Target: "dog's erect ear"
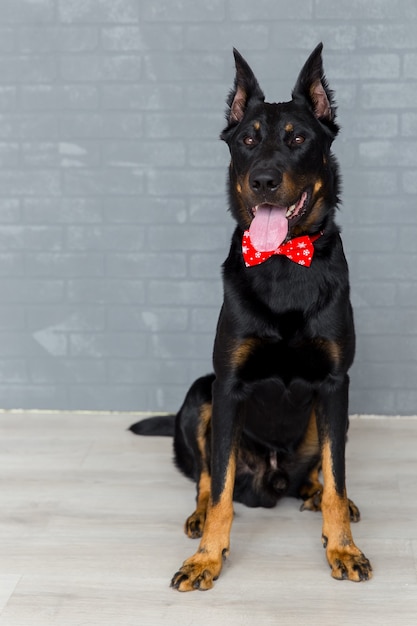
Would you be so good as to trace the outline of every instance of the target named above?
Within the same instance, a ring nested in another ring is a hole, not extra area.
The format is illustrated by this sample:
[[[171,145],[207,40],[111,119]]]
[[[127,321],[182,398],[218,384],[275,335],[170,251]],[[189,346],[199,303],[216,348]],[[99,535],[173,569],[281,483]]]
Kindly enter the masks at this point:
[[[238,123],[242,120],[250,100],[258,100],[262,102],[264,99],[264,95],[257,81],[253,72],[247,63],[237,50],[233,49],[236,67],[236,74],[234,87],[230,94],[228,101],[229,109],[227,113],[227,119],[230,126]]]
[[[323,45],[321,42],[311,54],[307,60],[300,73],[292,94],[294,101],[301,97],[307,100],[317,118],[325,122],[330,122],[334,121],[336,111],[332,92],[329,88],[323,71],[322,54]]]

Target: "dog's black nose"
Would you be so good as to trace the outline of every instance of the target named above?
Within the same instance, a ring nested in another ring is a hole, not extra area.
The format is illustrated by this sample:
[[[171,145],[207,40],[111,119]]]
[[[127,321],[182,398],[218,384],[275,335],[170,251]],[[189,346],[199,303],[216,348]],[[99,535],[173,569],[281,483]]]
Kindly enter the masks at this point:
[[[276,191],[282,181],[282,174],[279,170],[275,169],[259,169],[253,171],[250,175],[249,180],[250,186],[253,191],[257,193],[266,193]]]

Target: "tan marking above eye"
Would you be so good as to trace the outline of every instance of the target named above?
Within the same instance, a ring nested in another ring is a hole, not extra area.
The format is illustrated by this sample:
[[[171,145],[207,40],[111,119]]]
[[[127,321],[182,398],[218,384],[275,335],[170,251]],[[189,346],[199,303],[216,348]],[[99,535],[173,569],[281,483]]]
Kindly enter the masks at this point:
[[[319,180],[316,181],[314,185],[314,194],[317,194],[319,192],[323,185],[323,181],[319,179]]]
[[[287,123],[285,127],[285,131],[288,132],[292,132],[294,128],[293,129],[293,124],[289,123]]]
[[[256,131],[259,131],[260,130],[260,126],[261,126],[259,121],[255,121],[253,126]]]

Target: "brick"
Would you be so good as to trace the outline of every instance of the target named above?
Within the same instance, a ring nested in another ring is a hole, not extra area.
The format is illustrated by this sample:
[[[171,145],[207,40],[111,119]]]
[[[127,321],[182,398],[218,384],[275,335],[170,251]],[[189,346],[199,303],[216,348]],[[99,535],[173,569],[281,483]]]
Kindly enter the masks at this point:
[[[67,26],[63,27],[45,27],[41,28],[33,27],[24,27],[19,30],[18,37],[18,49],[23,53],[36,53],[73,52],[78,52],[93,51],[98,47],[99,39],[98,28],[91,26],[84,26],[78,25],[74,27]]]
[[[218,115],[188,114],[178,113],[174,114],[164,113],[147,113],[145,126],[146,128],[146,137],[154,139],[179,138],[183,140],[190,139],[213,139],[213,137],[217,137],[224,126],[224,119],[220,111]]]
[[[58,0],[58,11],[59,19],[64,23],[83,23],[87,22],[96,23],[126,23],[137,22],[139,17],[137,0],[72,0],[69,2],[66,0]]]
[[[72,305],[65,304],[55,305],[46,305],[40,304],[36,305],[29,303],[26,307],[27,330],[32,331],[37,331],[46,329],[63,334],[67,334],[73,331],[83,332],[98,331],[104,331],[106,326],[106,310],[104,306],[100,306],[95,303],[90,306],[80,305],[74,308]]]
[[[404,79],[411,79],[415,80],[417,77],[417,53],[404,54]]]
[[[138,404],[138,399],[149,407],[148,392],[148,386],[143,387],[124,385],[107,385],[93,384],[83,385],[79,384],[68,387],[68,398],[66,406],[71,410],[129,411]],[[139,390],[143,390],[142,395]]]
[[[123,111],[132,110],[142,110],[155,111],[175,109],[181,108],[183,101],[183,90],[181,86],[177,85],[169,85],[155,84],[149,85],[142,83],[139,85],[112,84],[108,85],[104,84],[102,88],[102,108],[111,110],[115,109]]]
[[[147,306],[142,309],[130,306],[127,304],[123,306],[117,305],[108,306],[108,327],[110,331],[126,331],[151,332],[155,333],[171,331],[169,332],[185,331],[188,327],[188,310],[184,307],[169,307],[165,306],[156,308]],[[1,307],[0,309],[0,321],[1,319]]]
[[[396,286],[393,282],[385,281],[381,280],[365,280],[361,281],[355,280],[351,286],[352,290],[351,297],[353,306],[355,310],[359,308],[368,307],[372,308],[377,307],[395,307],[397,297]]]
[[[360,330],[361,335],[397,335],[401,329],[415,327],[416,312],[414,308],[383,307],[376,309],[372,307],[360,309],[356,311],[356,328]]]
[[[218,251],[223,252],[228,249],[230,235],[226,233],[224,228],[220,226],[212,226],[210,229],[210,238],[206,230],[200,226],[191,225],[186,228],[179,226],[171,225],[169,229],[165,226],[151,226],[148,231],[148,242],[150,249],[154,251],[164,249],[172,251],[181,251],[185,250],[192,251]]]
[[[400,77],[400,59],[398,54],[365,54],[357,55],[353,53],[339,55],[333,54],[327,55],[330,59],[332,72],[332,76],[341,80],[354,79],[374,79],[377,75],[379,80],[384,79],[394,79]]]
[[[351,414],[360,414],[366,412],[363,407],[372,407],[371,414],[382,415],[396,415],[396,409],[399,405],[397,398],[397,391],[391,390],[388,385],[385,389],[367,389],[356,387],[356,378],[352,378],[349,409]]]
[[[183,253],[165,253],[161,252],[156,254],[152,253],[131,254],[121,253],[108,255],[106,264],[108,276],[114,277],[118,276],[122,277],[139,276],[142,278],[169,278],[184,278],[187,274],[187,267],[186,258]]]
[[[176,22],[209,21],[223,21],[225,14],[225,9],[223,0],[208,0],[202,4],[197,3],[193,0],[160,0],[156,3],[144,3],[143,10],[143,16],[145,20],[152,21]]]
[[[16,198],[0,198],[0,224],[5,224],[20,223],[20,201]]]
[[[356,386],[363,386],[366,380],[365,387],[369,387],[373,389],[384,389],[386,386],[386,381],[390,381],[390,389],[415,389],[415,378],[413,370],[408,363],[399,363],[393,368],[391,363],[382,363],[366,362],[356,367],[357,377]]]
[[[187,376],[186,369],[178,366],[178,360],[147,360],[147,368],[143,369],[139,360],[132,360],[112,359],[109,363],[109,378],[113,383],[135,385],[154,384],[156,380],[161,384],[173,384],[183,386],[187,385]]]
[[[70,354],[73,357],[93,358],[98,359],[118,357],[127,358],[132,358],[145,352],[146,340],[146,336],[138,333],[103,333],[97,334],[89,332],[90,333],[71,333],[69,338]]]
[[[80,85],[73,84],[69,85],[23,85],[21,88],[21,106],[23,110],[32,111],[59,111],[93,110],[97,109],[99,100],[99,95],[97,87],[89,85]]]
[[[60,74],[65,81],[72,81],[83,82],[115,80],[122,81],[136,81],[140,79],[141,75],[141,59],[136,55],[87,55],[80,55],[62,56],[60,60]],[[0,66],[0,78],[1,76],[1,64]]]
[[[2,83],[49,83],[54,81],[57,76],[57,65],[55,57],[44,56],[22,55],[8,55],[0,58],[0,79]]]
[[[112,27],[102,28],[101,37],[102,46],[104,50],[121,52],[120,51],[143,51],[148,50],[142,34],[142,29],[137,26],[116,26]]]
[[[9,277],[20,277],[25,274],[25,270],[24,255],[18,252],[0,252],[0,276]]]
[[[23,304],[29,302],[38,303],[42,302],[55,303],[62,302],[64,295],[64,291],[65,285],[63,280],[49,279],[33,279],[26,277],[18,281],[11,278],[0,278],[0,285],[3,301],[12,304]]]
[[[202,332],[211,334],[213,342],[214,343],[215,332],[220,310],[218,307],[196,307],[191,310],[191,315],[190,330],[194,332]]]
[[[2,303],[0,306],[0,331],[18,331],[22,332],[25,327],[25,312],[23,307],[14,305]]]
[[[63,246],[63,233],[62,228],[48,225],[34,226],[27,226],[5,225],[0,230],[1,250],[19,250],[30,251],[47,249],[51,251],[61,251]]]
[[[21,145],[21,162],[24,167],[33,168],[76,167],[89,167],[98,166],[100,162],[100,151],[97,143],[89,142],[79,142],[75,143],[65,142],[38,142],[23,142]]]
[[[391,412],[393,413],[398,412],[402,415],[415,415],[415,408],[417,405],[417,391],[413,390],[406,389],[408,390],[404,390],[398,391],[398,399],[396,405],[396,411]]]
[[[223,75],[225,63],[223,56],[214,53],[210,54],[172,54],[168,56],[166,53],[161,54],[155,53],[144,55],[144,70],[146,78],[153,81],[171,81],[200,80],[204,75],[204,81],[217,80]]]
[[[58,410],[63,408],[69,406],[69,398],[67,389],[61,386],[53,385],[27,385],[25,387],[25,396],[26,406],[33,409],[46,410]],[[20,385],[0,385],[0,405],[6,409],[22,409],[22,394]]]
[[[91,384],[106,383],[107,377],[107,371],[105,362],[93,359],[72,359],[67,357],[64,359],[37,358],[29,361],[28,365],[29,373],[29,382],[36,384],[47,384],[52,382],[63,386],[64,388],[72,384],[77,383]]]
[[[304,22],[297,20],[293,22],[290,21],[285,24],[285,28],[275,29],[271,29],[269,45],[279,49],[287,50],[293,48],[296,41],[297,50],[304,50],[307,54],[315,48],[319,41],[324,41],[324,55],[327,56],[327,51],[333,50],[354,51],[356,47],[357,33],[357,28],[355,24],[343,23],[330,25],[322,22],[316,22],[314,28],[311,27],[311,21]]]
[[[21,0],[17,2],[14,0],[2,0],[2,4],[1,8],[2,14],[2,23],[24,24],[25,23],[37,23],[42,24],[54,21],[55,5],[55,0],[39,0],[35,2],[32,0]]]
[[[102,251],[121,250],[134,252],[143,247],[144,239],[144,234],[143,229],[129,225],[87,225],[83,226],[69,226],[67,230],[67,246],[68,250],[76,251]]]
[[[225,170],[228,165],[229,159],[225,146],[217,139],[210,142],[206,141],[189,142],[188,147],[188,157],[187,161],[192,168],[206,168],[223,167]]]
[[[157,141],[144,141],[140,142],[134,141],[108,141],[103,147],[103,163],[108,167],[158,167],[158,169],[164,167],[177,167],[184,166],[185,162],[185,148],[184,144],[179,142]]]
[[[0,166],[3,168],[14,168],[18,167],[19,161],[19,144],[14,142],[0,142]]]
[[[206,355],[206,359],[210,359],[212,352],[212,339],[209,335],[198,333],[192,333],[188,332],[184,334],[180,333],[162,333],[151,336],[152,350],[152,356],[159,357],[165,359],[171,359],[175,357],[181,359],[192,358],[196,355]]]
[[[143,173],[133,168],[114,168],[110,171],[102,169],[95,169],[85,168],[81,169],[67,168],[63,173],[63,190],[66,195],[75,196],[83,195],[87,196],[108,195],[116,196],[121,195],[137,195],[143,193]]]
[[[204,24],[187,26],[185,34],[185,45],[187,50],[195,50],[200,52],[202,50],[224,50],[231,53],[233,46],[239,49],[241,47],[246,50],[266,50],[269,42],[268,31],[268,26],[265,24],[236,24],[230,23],[218,24],[214,22],[205,22]]]
[[[344,185],[346,189],[355,190],[360,190],[361,196],[386,196],[398,193],[398,183],[396,173],[389,169],[381,169],[373,171],[373,170],[362,171],[357,170],[353,171],[345,170],[344,177]]]
[[[415,299],[416,287],[416,281],[411,281],[409,276],[405,275],[403,279],[409,279],[397,284],[397,301],[399,306],[404,307],[415,307],[416,297]],[[407,337],[407,341],[413,342],[406,345],[413,346],[415,349],[417,346],[417,338]],[[404,358],[406,350],[402,348],[402,349],[397,351]],[[412,244],[415,245],[415,238]],[[414,356],[417,352],[413,352]],[[414,232],[415,234],[415,227]]]
[[[11,358],[9,359],[0,359],[0,379],[4,385],[4,383],[17,384],[21,384],[25,385],[28,380],[28,376],[26,362],[24,359],[19,359]]]
[[[59,195],[61,191],[60,177],[58,172],[50,170],[38,170],[33,173],[21,170],[0,170],[0,189],[2,194],[9,196],[29,196],[42,194],[52,196]]]
[[[413,171],[409,171],[405,172],[404,173],[402,177],[403,185],[404,192],[410,194],[416,194],[417,192],[417,186],[416,173],[414,169]]]
[[[191,254],[189,261],[191,278],[208,279],[218,279],[220,283],[220,268],[222,263],[223,263],[226,252],[220,251],[219,252],[195,253]]]
[[[357,223],[366,225],[381,224],[392,224],[396,219],[392,216],[401,215],[401,219],[413,223],[414,219],[413,209],[410,205],[410,201],[406,196],[386,197],[381,200],[381,197],[375,196],[366,197],[366,201],[361,202],[354,195],[357,191],[350,185],[345,185],[344,200],[344,209],[342,215],[346,217],[351,214],[353,223]]]
[[[400,90],[397,83],[374,83],[362,85],[360,91],[360,103],[366,109],[396,109],[413,108],[415,104],[415,86],[411,83],[402,84]]]
[[[119,197],[116,206],[113,199],[109,200],[103,197],[103,208],[106,221],[110,223],[126,223],[130,224],[135,223],[156,225],[154,224],[163,224],[167,225],[176,224],[184,224],[187,219],[187,213],[186,202],[184,198],[175,198],[165,199],[145,197],[140,204],[136,196],[134,197]]]
[[[145,387],[147,392],[148,392],[149,406],[155,407],[155,410],[164,410],[163,407],[167,407],[168,412],[176,412],[182,404],[185,393],[189,385],[185,385],[184,388],[180,388],[174,385],[167,385],[161,386],[154,385]]]
[[[367,138],[372,139],[379,137],[386,139],[396,137],[399,133],[399,116],[395,113],[364,113],[358,112],[351,121],[347,130],[349,137],[353,137],[356,139],[363,139]]]
[[[355,264],[356,262],[359,274],[362,280],[386,280],[395,281],[402,280],[407,274],[408,268],[413,266],[417,261],[417,254],[412,254],[408,255],[402,252],[391,253],[388,260],[384,254],[372,253],[363,253],[356,255]]]
[[[341,0],[336,3],[331,0],[316,0],[315,14],[317,18],[328,19],[357,20],[359,15],[361,20],[370,19],[376,19],[380,20],[387,19],[397,20],[399,15],[406,19],[412,19],[417,17],[417,8],[413,0],[394,0],[390,3],[385,0],[374,0],[365,4],[362,0]]]
[[[15,32],[13,28],[0,28],[0,53],[9,53],[14,51],[15,45]]]
[[[206,306],[220,306],[221,300],[222,289],[219,281],[175,280],[168,281],[160,280],[151,280],[149,284],[149,302],[153,305],[159,306],[163,305],[174,306],[172,305],[187,306],[203,305]]]
[[[83,305],[93,303],[97,305],[115,303],[125,304],[129,303],[132,307],[138,304],[143,304],[145,300],[145,291],[144,282],[140,280],[102,279],[81,279],[77,278],[68,280],[67,285],[67,302],[74,304],[82,303]]]
[[[0,112],[14,111],[16,109],[17,93],[16,87],[12,86],[0,86]]]
[[[110,112],[108,113],[97,113],[63,114],[56,118],[59,125],[59,136],[61,140],[67,140],[72,141],[76,139],[98,139],[102,141],[107,138],[124,139],[129,139],[142,137],[143,133],[143,118],[140,113]]]
[[[241,21],[250,22],[263,21],[273,22],[274,20],[281,21],[284,14],[286,20],[293,19],[300,20],[300,7],[295,3],[284,3],[280,1],[272,3],[267,0],[259,0],[255,3],[250,2],[242,3],[241,0],[230,0],[230,13],[232,21]],[[302,8],[302,17],[307,20],[313,16],[313,4],[312,0],[304,0]]]
[[[22,211],[25,223],[30,224],[44,223],[53,224],[94,224],[103,222],[103,214],[101,198],[47,198],[40,196],[35,198],[24,198],[22,201]]]
[[[197,224],[217,224],[221,222],[225,224],[225,230],[230,234],[227,240],[227,244],[235,228],[235,223],[229,215],[227,211],[228,207],[228,200],[226,192],[226,184],[224,184],[224,192],[223,196],[215,199],[202,197],[192,197],[190,200],[190,222]],[[226,172],[225,174],[225,181],[226,179]]]
[[[31,254],[28,262],[26,271],[27,275],[36,277],[40,276],[51,277],[91,277],[95,276],[99,277],[104,275],[104,256],[90,252],[85,254],[69,254],[60,252],[59,254],[43,253]]]
[[[223,171],[214,170],[208,171],[205,169],[195,169],[194,171],[163,169],[162,168],[157,171],[151,169],[147,173],[149,195],[164,196],[169,196],[183,193],[210,196],[217,196],[219,189],[223,183],[224,179]]]
[[[101,41],[104,50],[115,51],[142,51],[157,50],[158,52],[165,51],[179,51],[184,48],[183,37],[183,26],[178,24],[158,23],[147,23],[142,21],[140,27],[136,26],[110,26],[102,28],[101,35]]]
[[[415,35],[415,23],[411,20],[408,24],[405,20],[400,23],[386,23],[380,22],[365,24],[361,24],[358,28],[358,34],[357,43],[362,48],[397,49],[417,48],[417,41]]]
[[[408,113],[403,113],[402,117],[401,134],[404,136],[412,136],[417,137],[417,113],[406,112]]]
[[[386,167],[394,164],[398,167],[413,167],[417,166],[417,154],[415,142],[400,141],[397,139],[393,141],[372,141],[359,143],[359,163],[365,166],[379,166]]]

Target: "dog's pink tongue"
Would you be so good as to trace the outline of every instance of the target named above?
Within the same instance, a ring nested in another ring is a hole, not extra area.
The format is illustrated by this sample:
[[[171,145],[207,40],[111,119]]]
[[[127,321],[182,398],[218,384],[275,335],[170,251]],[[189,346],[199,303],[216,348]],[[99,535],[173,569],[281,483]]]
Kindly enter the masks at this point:
[[[280,246],[287,236],[288,232],[288,219],[285,217],[287,209],[283,207],[279,207],[265,204],[259,206],[251,223],[249,231],[251,242],[255,249],[260,252],[272,251]]]

